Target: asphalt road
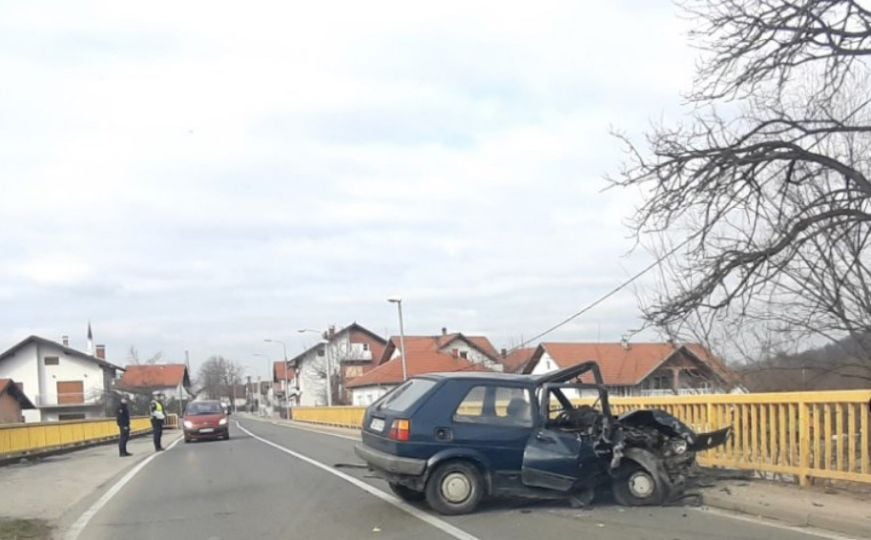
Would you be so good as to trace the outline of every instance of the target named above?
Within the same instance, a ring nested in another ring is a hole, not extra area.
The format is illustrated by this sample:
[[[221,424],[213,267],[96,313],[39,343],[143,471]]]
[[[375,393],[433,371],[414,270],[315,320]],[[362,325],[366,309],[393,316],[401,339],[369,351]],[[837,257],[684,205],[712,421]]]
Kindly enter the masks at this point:
[[[257,538],[376,539],[494,539],[517,538],[528,540],[551,538],[682,540],[687,539],[735,539],[808,540],[819,536],[683,507],[653,508],[624,508],[606,503],[587,510],[575,510],[560,502],[489,501],[472,516],[444,517],[430,513],[424,505],[411,507],[393,504],[386,484],[362,469],[342,465],[359,463],[352,451],[354,440],[242,418],[234,420],[230,441],[179,443],[147,464],[100,508],[77,537],[81,539],[198,539],[215,540]]]

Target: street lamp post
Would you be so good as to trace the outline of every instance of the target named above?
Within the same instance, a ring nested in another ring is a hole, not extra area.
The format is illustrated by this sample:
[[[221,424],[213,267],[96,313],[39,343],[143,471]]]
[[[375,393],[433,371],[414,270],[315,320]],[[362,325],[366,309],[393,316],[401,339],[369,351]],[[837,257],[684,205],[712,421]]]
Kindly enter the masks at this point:
[[[288,362],[286,346],[285,342],[279,340],[271,339],[266,339],[263,341],[272,343],[272,342],[281,344],[283,348],[284,356],[284,391],[286,419],[289,420],[290,418],[290,405],[288,393],[288,381],[287,377],[288,367]]]
[[[326,370],[326,396],[327,406],[332,406],[332,384],[331,369],[330,346],[329,339],[324,339]],[[299,329],[298,332],[301,333],[310,332],[320,334],[320,332],[306,328],[304,329]]]
[[[398,308],[398,312],[400,329],[400,334],[401,356],[402,365],[403,381],[407,380],[407,368],[406,353],[404,341],[404,332],[402,308],[402,299],[398,297],[387,298],[388,302],[397,304]]]
[[[262,357],[266,359],[267,363],[267,368],[266,373],[269,377],[270,380],[274,379],[271,373],[271,362],[268,355],[261,353],[254,353],[253,356],[258,357]],[[268,394],[268,390],[263,392],[263,397],[264,407],[267,402]],[[263,390],[261,387],[258,391]]]

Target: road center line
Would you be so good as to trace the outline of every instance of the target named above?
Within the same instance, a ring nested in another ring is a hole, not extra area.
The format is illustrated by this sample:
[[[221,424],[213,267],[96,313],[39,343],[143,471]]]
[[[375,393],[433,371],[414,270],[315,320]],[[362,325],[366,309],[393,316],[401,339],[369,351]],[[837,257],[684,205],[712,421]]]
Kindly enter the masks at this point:
[[[478,538],[456,527],[445,521],[404,502],[395,497],[368,484],[318,461],[254,434],[242,426],[237,420],[236,426],[251,437],[263,443],[273,447],[296,458],[321,469],[335,476],[352,484],[370,494],[390,504],[453,537],[459,540],[479,540]]]
[[[159,455],[159,453],[154,453],[143,460],[135,466],[120,479],[82,514],[66,532],[64,536],[64,540],[76,540],[81,533],[95,515],[101,509],[140,471]],[[166,451],[171,450],[181,439],[177,439],[167,446]]]

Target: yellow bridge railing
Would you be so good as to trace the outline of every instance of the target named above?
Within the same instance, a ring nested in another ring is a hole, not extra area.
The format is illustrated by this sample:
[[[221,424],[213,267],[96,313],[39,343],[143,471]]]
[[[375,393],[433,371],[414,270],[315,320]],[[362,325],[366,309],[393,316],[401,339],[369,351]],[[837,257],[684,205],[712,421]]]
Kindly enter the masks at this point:
[[[680,419],[698,432],[711,431],[732,425],[734,429],[733,437],[726,445],[700,454],[699,461],[701,465],[792,475],[804,486],[813,478],[871,483],[871,447],[869,425],[871,410],[871,390],[779,393],[611,398],[612,411],[617,415],[640,408],[652,408],[664,410]],[[360,428],[365,407],[309,407],[293,409],[293,419],[304,422]],[[577,402],[593,404],[594,399],[582,399]]]
[[[299,407],[292,409],[292,419],[297,421],[343,427],[356,428],[361,428],[366,407],[340,406],[332,407]]]
[[[119,431],[114,418],[103,419],[34,423],[0,424],[0,457],[7,457],[53,450],[108,440],[118,437]],[[152,429],[148,417],[131,417],[131,435],[146,433]]]

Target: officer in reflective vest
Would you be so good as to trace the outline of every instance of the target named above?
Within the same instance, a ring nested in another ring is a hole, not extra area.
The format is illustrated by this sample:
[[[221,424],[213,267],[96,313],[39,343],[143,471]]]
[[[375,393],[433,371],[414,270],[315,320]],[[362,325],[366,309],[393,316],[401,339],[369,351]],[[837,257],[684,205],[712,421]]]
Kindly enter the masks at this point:
[[[150,407],[150,416],[153,433],[153,440],[155,451],[160,451],[164,450],[161,444],[162,431],[166,415],[164,405],[162,401],[163,395],[158,393],[151,402]]]

